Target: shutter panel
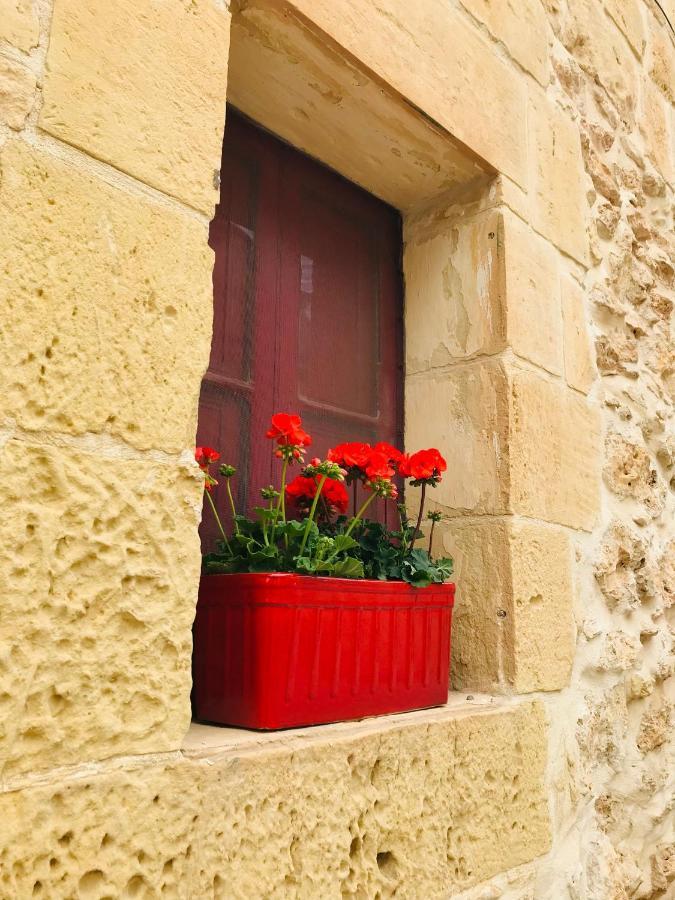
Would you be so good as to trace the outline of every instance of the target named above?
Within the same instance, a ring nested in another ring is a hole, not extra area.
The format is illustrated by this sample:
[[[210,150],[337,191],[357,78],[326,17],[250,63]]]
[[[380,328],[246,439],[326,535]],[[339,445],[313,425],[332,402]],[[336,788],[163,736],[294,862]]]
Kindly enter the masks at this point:
[[[238,466],[237,491],[241,509],[259,504],[259,489],[278,475],[264,431],[274,411],[298,412],[314,439],[309,455],[324,455],[329,447],[343,440],[386,441],[400,445],[402,436],[402,297],[400,269],[401,232],[398,213],[351,183],[228,110],[224,144],[220,203],[211,227],[210,244],[215,251],[213,347],[200,401],[198,442],[222,449],[223,459]],[[203,536],[209,543],[216,535],[206,514]],[[219,488],[214,497],[219,510],[226,510],[224,491]]]

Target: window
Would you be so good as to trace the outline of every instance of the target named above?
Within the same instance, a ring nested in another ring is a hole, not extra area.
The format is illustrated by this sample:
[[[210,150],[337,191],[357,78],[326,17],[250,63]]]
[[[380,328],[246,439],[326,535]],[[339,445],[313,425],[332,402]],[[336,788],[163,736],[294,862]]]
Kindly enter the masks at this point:
[[[345,440],[402,442],[402,289],[400,269],[401,233],[398,212],[315,161],[228,110],[223,151],[221,193],[209,237],[214,253],[214,324],[211,356],[200,398],[198,442],[220,448],[223,460],[237,465],[236,491],[241,510],[258,504],[260,488],[276,480],[271,453],[262,436],[274,411],[298,412],[314,440],[310,455],[321,455],[333,444]],[[227,513],[225,498],[215,494],[217,507]],[[216,532],[207,530],[204,536],[210,543]],[[208,516],[204,528],[212,529]]]

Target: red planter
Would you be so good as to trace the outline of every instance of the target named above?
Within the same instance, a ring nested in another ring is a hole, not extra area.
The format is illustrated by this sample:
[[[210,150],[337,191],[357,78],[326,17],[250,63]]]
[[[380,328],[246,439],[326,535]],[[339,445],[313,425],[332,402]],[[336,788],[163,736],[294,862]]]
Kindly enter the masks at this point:
[[[405,583],[311,577],[286,574],[202,575],[194,631],[193,710],[200,720],[255,729],[270,730],[359,718],[441,705],[447,701],[450,652],[450,628],[455,586],[451,583],[416,589]]]

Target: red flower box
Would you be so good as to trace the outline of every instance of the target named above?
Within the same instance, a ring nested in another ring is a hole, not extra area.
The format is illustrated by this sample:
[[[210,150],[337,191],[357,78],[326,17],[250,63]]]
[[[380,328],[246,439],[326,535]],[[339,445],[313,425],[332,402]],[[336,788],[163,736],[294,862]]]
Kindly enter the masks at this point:
[[[287,573],[243,574],[202,575],[194,630],[193,703],[195,717],[205,721],[262,730],[271,730],[360,718],[442,705],[448,698],[451,618],[455,587],[451,582],[417,589],[404,582],[312,577]]]

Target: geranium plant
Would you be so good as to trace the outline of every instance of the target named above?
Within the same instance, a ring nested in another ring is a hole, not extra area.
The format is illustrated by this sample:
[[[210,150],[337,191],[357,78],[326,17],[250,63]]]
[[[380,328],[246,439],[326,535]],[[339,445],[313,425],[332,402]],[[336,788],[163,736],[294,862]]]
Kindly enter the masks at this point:
[[[233,522],[232,532],[227,535],[210,493],[218,483],[211,470],[221,455],[211,447],[196,447],[195,457],[204,475],[204,490],[220,532],[216,551],[204,555],[205,573],[286,572],[310,575],[404,581],[419,587],[446,581],[452,575],[452,559],[431,557],[433,530],[441,515],[435,511],[427,513],[431,523],[428,548],[414,546],[421,536],[427,488],[437,486],[446,470],[446,462],[437,449],[421,450],[408,456],[383,441],[372,446],[364,443],[343,443],[330,450],[325,459],[313,458],[305,464],[306,448],[311,445],[311,437],[303,430],[300,416],[278,412],[273,416],[267,438],[273,441],[273,452],[280,462],[280,486],[262,489],[262,505],[255,507],[253,518],[237,514],[230,483],[237,471],[229,464],[220,465],[218,473],[225,481]],[[413,525],[409,520],[393,480],[397,475],[421,488],[419,512]],[[396,506],[398,525],[394,530],[365,516],[376,497]],[[300,473],[289,480],[290,469],[297,464]]]

